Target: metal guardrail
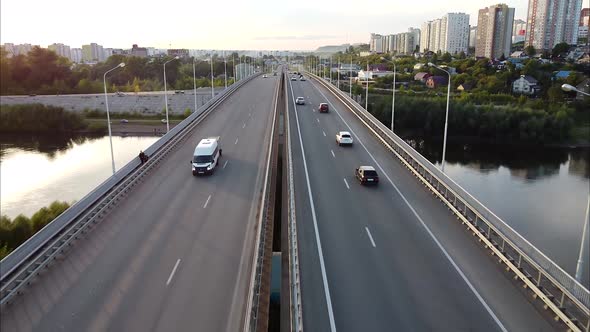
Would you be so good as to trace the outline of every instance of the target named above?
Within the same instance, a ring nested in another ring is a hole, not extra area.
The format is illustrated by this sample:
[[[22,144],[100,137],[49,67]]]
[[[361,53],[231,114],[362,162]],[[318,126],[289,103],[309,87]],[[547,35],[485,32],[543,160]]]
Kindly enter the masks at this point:
[[[288,160],[287,164],[288,174],[288,198],[289,210],[288,217],[289,257],[289,261],[291,288],[291,306],[290,310],[291,314],[291,331],[296,332],[303,332],[303,317],[301,296],[300,283],[300,273],[299,256],[295,201],[294,184],[293,163],[291,139],[288,106],[289,100],[287,96],[285,99],[285,116],[286,122],[285,129],[287,137],[287,151],[285,155]],[[285,95],[288,95],[285,89]]]
[[[257,226],[258,231],[256,236],[255,249],[255,253],[253,258],[252,273],[250,279],[250,285],[248,293],[245,320],[243,330],[253,332],[257,331],[259,306],[260,300],[264,263],[266,234],[267,232],[266,222],[268,210],[273,208],[269,206],[270,187],[271,183],[270,175],[271,173],[271,161],[273,149],[273,139],[275,132],[275,123],[277,118],[278,98],[281,81],[277,79],[277,83],[275,94],[275,102],[269,143],[268,147],[267,162],[264,179],[263,190],[261,197],[260,211]]]
[[[397,156],[403,164],[441,200],[485,245],[495,255],[524,283],[524,287],[530,288],[534,297],[543,300],[545,309],[550,309],[556,314],[556,319],[561,319],[572,331],[589,330],[590,324],[590,306],[589,291],[571,276],[465,190],[389,129],[342,91],[315,75],[308,73],[308,75],[332,92],[374,135],[377,139]]]
[[[0,305],[5,305],[38,275],[46,267],[94,225],[128,192],[175,147],[209,114],[230,95],[246,83],[259,75],[255,75],[235,83],[220,93],[176,126],[144,151],[151,157],[147,163],[140,167],[140,162],[136,157],[113,175],[30,238],[0,262]]]

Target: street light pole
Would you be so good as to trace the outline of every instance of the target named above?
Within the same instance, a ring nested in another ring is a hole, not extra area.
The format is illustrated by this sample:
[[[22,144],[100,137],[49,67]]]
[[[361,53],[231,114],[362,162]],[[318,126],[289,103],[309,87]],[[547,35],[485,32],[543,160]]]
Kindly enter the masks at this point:
[[[580,248],[576,268],[575,277],[577,281],[582,282],[583,261],[584,245],[588,230],[588,225],[590,221],[590,191],[588,195],[588,200],[585,217]],[[569,92],[574,91],[581,94],[586,96],[590,96],[590,93],[585,92],[580,90],[573,86],[568,84],[563,84],[561,88],[565,91]]]
[[[428,63],[429,66],[434,67],[448,74],[448,82],[447,101],[446,105],[445,124],[444,131],[443,146],[442,161],[441,170],[444,174],[445,161],[446,147],[447,138],[448,122],[449,108],[450,98],[451,78],[451,74],[446,70],[440,67],[439,67],[432,63]]]
[[[165,62],[163,67],[165,68],[163,69],[164,75],[164,79],[165,99],[165,103],[166,117],[167,133],[169,130],[169,119],[167,93],[166,71],[166,64],[172,61],[179,59],[179,56],[177,56],[172,59]]]
[[[338,61],[337,76],[337,86],[340,91],[340,68],[341,64],[340,57],[338,57]]]
[[[112,167],[112,171],[114,175],[116,170],[115,167],[114,156],[112,139],[112,135],[110,118],[108,102],[107,88],[106,81],[106,75],[110,72],[118,68],[121,68],[125,66],[125,63],[120,63],[120,64],[104,73],[103,78],[105,101],[105,102],[107,117],[107,123],[109,136]]]
[[[198,111],[197,110],[197,96],[196,77],[196,69],[195,62],[196,58],[193,58],[193,64],[192,62],[193,70],[193,74],[194,92],[194,112]]]
[[[349,78],[349,95],[352,99],[352,54],[350,57]]]
[[[396,71],[395,56],[394,56],[391,61],[386,59],[383,57],[380,58],[383,60],[388,61],[392,63],[393,65],[394,70],[393,74],[392,99],[392,109],[391,124],[391,128],[392,134],[394,131],[394,116],[395,96],[396,76]]]
[[[225,54],[225,51],[223,51],[224,63],[224,73],[225,85],[225,89],[227,89],[227,62]]]
[[[214,77],[213,68],[213,64],[212,51],[210,59],[211,65],[211,92],[212,100],[214,97]]]
[[[369,64],[367,61],[367,71],[365,75],[366,87],[366,91],[365,106],[365,110],[369,111],[368,110],[368,78],[369,68]]]

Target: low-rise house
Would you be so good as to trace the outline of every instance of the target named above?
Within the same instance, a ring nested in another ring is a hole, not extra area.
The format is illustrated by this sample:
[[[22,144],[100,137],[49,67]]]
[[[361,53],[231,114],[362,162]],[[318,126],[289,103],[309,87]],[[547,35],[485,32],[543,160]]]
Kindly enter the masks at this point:
[[[465,92],[463,91],[468,91],[472,90],[475,86],[475,84],[471,82],[466,82],[462,84],[460,84],[457,88],[457,90],[460,91]]]
[[[555,79],[567,79],[568,77],[572,72],[573,71],[557,71],[553,73],[554,80]]]
[[[512,89],[513,93],[518,94],[530,95],[534,95],[538,93],[540,89],[538,82],[534,77],[526,75],[521,75],[521,77],[512,82]]]
[[[375,72],[388,71],[387,65],[385,64],[372,64],[374,65],[369,65],[369,70]]]
[[[431,76],[433,76],[429,73],[425,72],[419,72],[414,76],[414,80],[417,81],[419,81],[425,83],[427,79]]]
[[[519,58],[524,59],[528,58],[528,55],[523,51],[516,51],[511,54],[510,55],[511,58]]]
[[[429,88],[433,89],[443,85],[447,85],[448,81],[446,76],[430,76],[426,81],[426,86]]]
[[[360,81],[372,80],[375,78],[382,77],[390,75],[394,75],[392,71],[367,71],[359,70],[357,80]]]

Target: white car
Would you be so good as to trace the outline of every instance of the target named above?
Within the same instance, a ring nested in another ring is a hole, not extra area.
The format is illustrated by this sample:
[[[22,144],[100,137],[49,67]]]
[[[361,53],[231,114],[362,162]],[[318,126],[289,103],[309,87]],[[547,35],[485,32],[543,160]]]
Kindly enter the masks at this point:
[[[352,145],[353,143],[353,139],[350,133],[346,131],[340,131],[336,136],[336,142],[337,142],[339,146],[346,145]]]
[[[298,105],[304,105],[305,103],[304,98],[302,97],[297,97],[295,103]]]
[[[294,76],[292,76],[291,79],[292,81],[296,81],[298,79]]]
[[[263,78],[267,78],[267,75],[265,74],[264,73]]]
[[[305,77],[301,76],[299,80],[301,81],[305,81],[306,80]]]

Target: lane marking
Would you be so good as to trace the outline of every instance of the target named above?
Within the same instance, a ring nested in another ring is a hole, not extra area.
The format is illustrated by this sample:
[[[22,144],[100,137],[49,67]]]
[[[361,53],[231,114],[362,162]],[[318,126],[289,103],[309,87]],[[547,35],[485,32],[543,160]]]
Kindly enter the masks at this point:
[[[293,112],[295,113],[298,135],[299,140],[302,153],[304,168],[309,200],[311,209],[315,235],[323,283],[329,318],[331,332],[336,332],[336,329],[329,288],[324,261],[322,248],[319,234],[314,202],[313,199],[305,155],[305,152],[303,144],[298,116],[298,112]],[[289,81],[289,84],[292,96],[292,100],[295,110],[296,107],[292,85]]]
[[[228,161],[228,160],[226,160],[222,168],[225,169],[226,165],[227,167]]]
[[[249,117],[251,117],[251,113],[249,113]]]
[[[331,153],[334,158],[335,158],[335,155],[332,149],[331,152]]]
[[[316,111],[315,108],[312,108],[312,110],[315,114]]]
[[[481,303],[486,310],[502,331],[506,332],[508,331],[489,306],[471,283],[463,272],[451,257],[436,237],[406,198],[377,161],[362,142],[358,135],[355,135],[358,141],[371,158],[404,201],[409,208],[419,221],[448,260]],[[344,119],[339,112],[323,93],[323,92],[316,87],[316,89],[334,109],[337,114],[352,133],[352,129],[348,123]]]
[[[206,208],[211,198],[211,195],[209,195],[203,207],[204,208]]]
[[[169,285],[171,281],[174,276],[177,269],[181,260],[182,259],[178,259],[176,262],[166,283],[166,287],[167,286]]]
[[[367,228],[369,227],[365,227],[365,229],[369,238],[371,242],[372,246],[376,248],[376,245],[371,234],[369,229]]]
[[[350,189],[349,185],[346,179],[345,178],[343,179],[345,184],[348,189]]]
[[[326,135],[325,131],[321,131],[323,132],[323,136],[326,137]]]
[[[317,122],[320,123],[320,122],[319,118],[316,118]]]
[[[235,143],[233,144],[237,145],[239,138],[236,138]]]
[[[246,124],[245,122],[242,127],[243,128],[245,128]]]

